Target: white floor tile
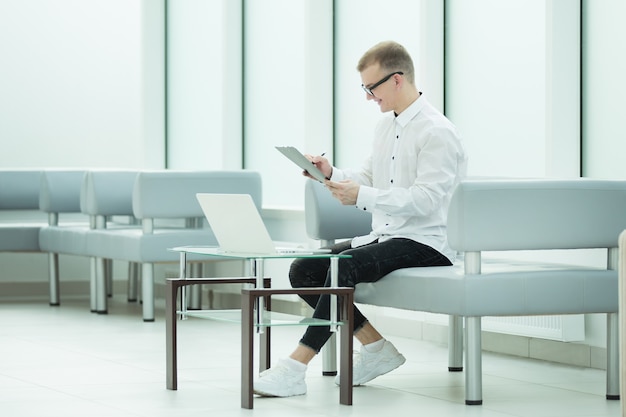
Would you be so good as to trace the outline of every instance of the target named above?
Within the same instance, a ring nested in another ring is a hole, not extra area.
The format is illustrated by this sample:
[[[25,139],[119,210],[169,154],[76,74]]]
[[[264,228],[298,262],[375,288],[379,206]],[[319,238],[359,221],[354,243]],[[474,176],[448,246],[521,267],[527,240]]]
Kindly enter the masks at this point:
[[[165,388],[165,341],[162,303],[158,305],[156,323],[144,323],[141,318],[141,306],[135,303],[128,304],[123,297],[111,299],[109,315],[90,314],[87,300],[64,301],[62,306],[53,308],[41,301],[0,302],[0,408],[2,416],[21,417],[41,416],[140,417],[261,416],[284,417],[356,416],[360,417],[418,415],[422,416],[531,417],[582,417],[621,416],[620,401],[605,401],[605,371],[488,353],[483,353],[483,406],[464,405],[464,373],[447,372],[447,348],[430,343],[397,337],[390,338],[407,359],[407,363],[395,371],[354,390],[354,406],[339,405],[339,390],[332,377],[322,377],[320,358],[312,362],[307,373],[308,395],[290,398],[255,398],[254,410],[240,409],[240,329],[238,324],[192,319],[179,323],[179,390],[171,391]],[[282,328],[272,330],[272,352],[274,361],[291,353],[301,334],[302,328]]]

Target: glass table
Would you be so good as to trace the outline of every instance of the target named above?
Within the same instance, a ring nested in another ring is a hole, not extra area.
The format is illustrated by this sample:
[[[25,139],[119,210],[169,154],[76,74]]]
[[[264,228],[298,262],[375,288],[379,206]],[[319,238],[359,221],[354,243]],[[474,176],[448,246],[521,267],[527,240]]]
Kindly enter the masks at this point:
[[[280,326],[307,326],[311,325],[330,326],[331,332],[340,329],[340,404],[352,405],[352,356],[353,288],[338,287],[338,262],[340,258],[349,258],[349,255],[309,252],[262,254],[222,253],[217,247],[195,246],[184,246],[170,249],[180,253],[180,269],[179,278],[166,279],[166,379],[167,389],[177,390],[177,318],[196,317],[240,322],[242,334],[241,379],[241,408],[253,409],[253,380],[254,332],[258,334],[260,341],[259,363],[260,371],[270,367],[270,339],[271,327]],[[331,287],[277,289],[271,288],[271,279],[264,276],[264,261],[287,258],[330,258]],[[183,289],[189,285],[206,284],[234,284],[249,284],[241,290],[241,310],[187,310]],[[331,317],[338,320],[322,320],[302,317],[271,311],[271,296],[280,294],[311,295],[328,294],[331,298]],[[252,275],[242,277],[206,278],[187,278],[187,255],[200,255],[215,260],[251,260]],[[177,299],[180,288],[182,295],[180,304],[182,309],[177,310]]]

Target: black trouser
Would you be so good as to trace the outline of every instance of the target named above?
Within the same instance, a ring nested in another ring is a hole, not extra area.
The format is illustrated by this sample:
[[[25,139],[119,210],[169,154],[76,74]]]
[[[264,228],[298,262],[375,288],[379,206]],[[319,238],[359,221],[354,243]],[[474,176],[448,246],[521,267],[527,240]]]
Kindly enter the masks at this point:
[[[450,260],[436,250],[428,246],[409,239],[397,238],[381,242],[376,242],[355,248],[351,248],[349,241],[339,243],[331,247],[333,253],[349,254],[352,258],[339,258],[338,285],[342,287],[353,287],[360,282],[375,282],[394,270],[410,267],[443,266],[451,265]],[[299,288],[330,286],[330,258],[300,258],[293,262],[290,269],[289,276],[292,287]],[[329,326],[309,326],[299,343],[319,351],[331,335]],[[329,319],[330,313],[330,295],[325,295],[301,296],[311,307],[315,308],[313,318]],[[367,320],[355,305],[354,310],[354,331],[359,330],[365,324]]]

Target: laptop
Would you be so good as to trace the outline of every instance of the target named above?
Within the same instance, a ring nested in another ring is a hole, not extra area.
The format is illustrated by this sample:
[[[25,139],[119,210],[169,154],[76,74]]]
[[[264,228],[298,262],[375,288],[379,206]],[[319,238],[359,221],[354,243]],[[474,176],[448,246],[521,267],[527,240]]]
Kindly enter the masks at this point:
[[[214,234],[223,253],[260,254],[265,254],[322,253],[330,253],[330,249],[313,249],[292,247],[286,248],[275,246],[251,196],[247,194],[231,194],[197,193],[196,197]]]

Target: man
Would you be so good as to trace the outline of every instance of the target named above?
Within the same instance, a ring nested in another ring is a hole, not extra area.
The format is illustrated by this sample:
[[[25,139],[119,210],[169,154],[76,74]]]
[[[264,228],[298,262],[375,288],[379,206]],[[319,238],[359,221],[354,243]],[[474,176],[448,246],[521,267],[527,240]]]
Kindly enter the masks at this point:
[[[404,46],[388,41],[375,45],[364,54],[357,66],[367,99],[376,102],[383,113],[390,113],[377,124],[371,155],[358,171],[337,169],[323,156],[307,156],[330,180],[325,181],[326,188],[344,205],[352,205],[372,213],[372,233],[332,246],[333,253],[344,253],[352,256],[339,261],[339,286],[354,286],[360,282],[374,282],[398,268],[452,265],[455,254],[448,246],[446,238],[446,220],[448,207],[454,188],[466,173],[467,160],[465,150],[453,124],[430,104],[414,84],[414,65]],[[254,384],[254,391],[259,395],[284,397],[306,394],[305,374],[307,366],[331,335],[329,327],[310,326],[292,354],[261,374]],[[402,365],[405,357],[371,325],[358,309],[354,306],[354,335],[362,345],[354,360],[353,385],[363,384]],[[318,287],[330,285],[329,259],[298,259],[292,263],[289,275],[292,287]],[[305,301],[315,309],[313,317],[329,318],[330,296],[306,296]]]

